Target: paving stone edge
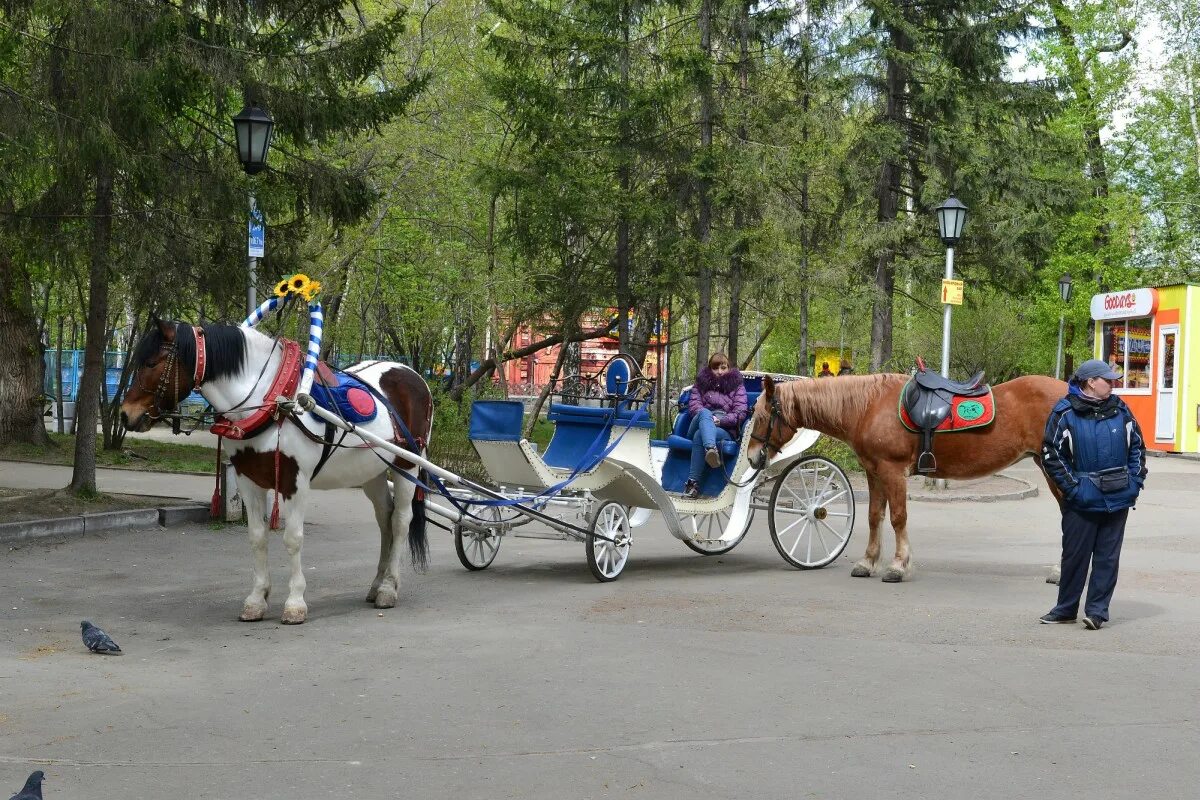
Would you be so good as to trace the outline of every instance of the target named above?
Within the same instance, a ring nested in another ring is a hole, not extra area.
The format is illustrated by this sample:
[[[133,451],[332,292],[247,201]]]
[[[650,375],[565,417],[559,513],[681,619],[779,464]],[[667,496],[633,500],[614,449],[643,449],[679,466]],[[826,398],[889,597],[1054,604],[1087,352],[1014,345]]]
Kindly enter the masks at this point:
[[[73,537],[124,529],[142,529],[150,527],[166,527],[209,520],[209,505],[196,503],[167,505],[148,508],[92,513],[56,518],[0,523],[0,543],[8,543],[53,537]]]
[[[1037,485],[1022,478],[1010,475],[995,476],[1015,483],[1019,486],[1010,491],[981,494],[961,493],[955,495],[952,480],[950,490],[943,494],[936,491],[909,491],[908,499],[913,501],[930,502],[954,502],[958,501],[981,502],[991,502],[1017,500],[1038,496],[1039,492]]]

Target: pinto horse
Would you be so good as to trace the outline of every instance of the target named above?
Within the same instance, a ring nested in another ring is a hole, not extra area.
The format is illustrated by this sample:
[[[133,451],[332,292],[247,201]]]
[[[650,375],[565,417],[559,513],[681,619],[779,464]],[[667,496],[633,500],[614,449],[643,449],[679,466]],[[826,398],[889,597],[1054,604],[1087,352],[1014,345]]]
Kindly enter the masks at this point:
[[[886,506],[896,538],[895,556],[881,578],[886,582],[899,582],[910,576],[912,567],[907,531],[907,476],[914,473],[921,436],[906,429],[899,418],[900,393],[910,376],[899,374],[873,374],[825,380],[800,380],[777,384],[765,376],[764,389],[754,408],[748,457],[752,466],[762,469],[769,453],[777,452],[799,428],[814,429],[848,443],[865,471],[869,489],[869,538],[864,557],[854,565],[852,576],[871,577],[880,568],[880,525]],[[1040,454],[1045,424],[1055,403],[1066,394],[1066,383],[1046,376],[1024,376],[993,386],[996,418],[989,426],[935,435],[932,440],[937,469],[929,478],[968,479],[991,475],[1030,455],[1042,467]],[[1057,486],[1047,477],[1052,494],[1060,500]]]
[[[381,609],[395,606],[400,584],[399,561],[406,538],[413,566],[423,567],[427,555],[424,504],[411,480],[388,481],[389,471],[418,476],[417,467],[398,458],[385,459],[352,434],[337,439],[332,429],[310,415],[295,416],[274,402],[282,395],[290,398],[296,390],[303,353],[295,343],[270,337],[254,329],[230,325],[161,322],[140,340],[132,356],[136,371],[121,406],[123,423],[132,431],[145,431],[176,408],[194,388],[222,415],[213,431],[230,436],[230,458],[247,512],[250,545],[253,555],[253,584],[239,617],[243,622],[263,619],[271,586],[267,560],[267,514],[284,521],[283,540],[290,556],[289,594],[280,619],[285,624],[302,624],[307,616],[306,583],[301,561],[305,510],[310,490],[361,486],[373,504],[381,538],[377,572],[365,599]],[[411,450],[416,446],[422,454],[431,434],[432,397],[424,378],[404,364],[370,360],[347,369],[375,395],[375,417],[358,425]],[[409,435],[392,420],[394,410]]]

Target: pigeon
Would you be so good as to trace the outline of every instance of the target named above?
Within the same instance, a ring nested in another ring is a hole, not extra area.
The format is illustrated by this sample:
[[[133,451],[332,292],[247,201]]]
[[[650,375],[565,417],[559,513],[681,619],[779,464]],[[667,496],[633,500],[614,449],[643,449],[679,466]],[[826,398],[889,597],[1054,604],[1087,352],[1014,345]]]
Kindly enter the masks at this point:
[[[82,641],[91,652],[105,654],[118,654],[122,652],[120,647],[115,643],[109,635],[89,621],[81,621]]]
[[[32,773],[19,793],[13,796],[9,800],[43,800],[41,784],[44,778],[44,773],[40,769]]]

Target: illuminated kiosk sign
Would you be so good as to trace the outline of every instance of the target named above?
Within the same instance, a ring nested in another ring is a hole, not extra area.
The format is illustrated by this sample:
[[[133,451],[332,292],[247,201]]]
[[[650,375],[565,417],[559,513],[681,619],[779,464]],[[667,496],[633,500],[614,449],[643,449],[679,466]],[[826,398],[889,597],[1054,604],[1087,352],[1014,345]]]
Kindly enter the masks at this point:
[[[1090,309],[1092,320],[1125,319],[1152,316],[1158,307],[1158,292],[1151,288],[1140,288],[1124,291],[1092,295]]]

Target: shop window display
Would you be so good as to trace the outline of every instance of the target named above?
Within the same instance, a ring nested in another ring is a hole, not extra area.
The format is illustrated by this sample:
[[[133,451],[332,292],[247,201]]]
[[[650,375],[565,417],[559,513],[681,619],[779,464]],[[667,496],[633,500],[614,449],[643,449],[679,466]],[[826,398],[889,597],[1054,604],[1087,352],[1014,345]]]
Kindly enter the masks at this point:
[[[1115,383],[1115,388],[1138,389],[1150,389],[1150,360],[1152,345],[1152,320],[1148,318],[1107,322],[1103,323],[1103,359],[1111,365],[1124,377]]]

